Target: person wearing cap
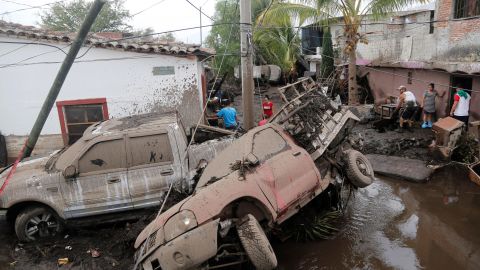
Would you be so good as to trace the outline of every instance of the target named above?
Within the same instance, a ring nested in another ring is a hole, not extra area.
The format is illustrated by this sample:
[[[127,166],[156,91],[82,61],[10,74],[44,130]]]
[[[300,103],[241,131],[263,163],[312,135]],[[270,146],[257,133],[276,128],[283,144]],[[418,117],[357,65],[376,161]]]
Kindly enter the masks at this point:
[[[406,127],[408,131],[413,132],[412,127],[413,123],[412,118],[416,111],[417,103],[415,95],[412,92],[407,90],[405,86],[401,85],[398,89],[400,92],[399,102],[396,108],[396,111],[400,110],[400,108],[404,108],[403,112],[400,115],[399,127],[398,132],[403,132],[405,122],[408,122]]]

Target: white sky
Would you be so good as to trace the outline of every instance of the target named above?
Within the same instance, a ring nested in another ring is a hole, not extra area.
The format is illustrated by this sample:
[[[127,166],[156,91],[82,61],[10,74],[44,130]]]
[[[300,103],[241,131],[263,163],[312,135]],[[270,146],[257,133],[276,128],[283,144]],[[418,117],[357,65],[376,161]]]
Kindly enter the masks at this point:
[[[138,12],[156,3],[161,2],[153,7],[139,14],[133,18],[128,23],[136,29],[151,27],[157,32],[167,31],[181,28],[196,27],[200,26],[200,13],[185,0],[155,0],[125,0],[125,7],[133,14]],[[40,9],[30,9],[0,16],[0,20],[28,25],[33,25],[38,26],[40,19]],[[173,33],[176,38],[187,43],[200,43],[200,29]],[[212,17],[214,13],[214,7],[217,0],[190,0],[191,3],[198,7],[202,6],[202,11],[209,16]],[[0,13],[28,7],[1,0],[0,1]],[[48,3],[55,2],[55,0],[11,0],[11,1],[24,4],[36,6]],[[211,20],[202,15],[202,25],[212,24]],[[210,27],[203,28],[203,41],[210,31]]]

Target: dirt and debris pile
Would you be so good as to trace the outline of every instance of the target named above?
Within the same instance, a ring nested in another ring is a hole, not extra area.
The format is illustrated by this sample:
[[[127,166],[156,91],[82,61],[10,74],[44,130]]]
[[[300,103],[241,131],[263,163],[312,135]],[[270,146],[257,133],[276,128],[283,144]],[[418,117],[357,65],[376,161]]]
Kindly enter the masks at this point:
[[[422,160],[430,162],[433,158],[429,152],[429,146],[432,142],[434,138],[434,134],[430,130],[424,129],[415,129],[415,133],[398,133],[393,131],[389,131],[382,133],[378,133],[368,125],[358,125],[353,128],[352,136],[356,137],[360,136],[365,139],[362,151],[366,154],[377,154],[391,156],[396,156]]]
[[[85,227],[68,229],[62,234],[55,238],[42,240],[31,243],[21,243],[17,241],[12,241],[11,252],[9,256],[12,260],[11,265],[18,269],[56,269],[60,267],[66,269],[132,269],[134,261],[133,259],[134,251],[133,244],[140,232],[156,217],[158,209],[145,210],[141,219],[128,222],[109,223],[105,224]],[[165,203],[165,210],[182,200],[187,195],[173,190]],[[129,215],[129,213],[125,213],[122,215]],[[11,243],[1,243],[8,245]]]

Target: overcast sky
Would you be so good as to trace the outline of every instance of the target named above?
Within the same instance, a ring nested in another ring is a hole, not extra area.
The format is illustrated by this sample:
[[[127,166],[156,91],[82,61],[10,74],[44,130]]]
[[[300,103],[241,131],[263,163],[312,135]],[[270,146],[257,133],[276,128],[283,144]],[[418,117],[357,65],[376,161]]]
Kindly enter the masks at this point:
[[[151,27],[157,32],[167,31],[181,28],[196,27],[200,25],[200,18],[199,11],[194,8],[185,0],[125,0],[125,7],[133,14],[145,9],[157,3],[158,4],[132,18],[128,23],[136,29]],[[0,16],[1,20],[18,23],[26,25],[33,25],[38,26],[41,9],[30,9]],[[200,29],[179,32],[175,32],[174,35],[177,39],[189,43],[200,43]],[[212,17],[214,13],[214,8],[216,0],[190,0],[191,3],[198,7],[202,6],[202,11],[209,16]],[[0,0],[0,13],[26,8],[27,6],[12,3],[7,0]],[[55,0],[10,0],[17,3],[36,6],[48,3],[55,2]],[[207,25],[213,23],[206,17],[202,15],[202,24]],[[208,34],[210,28],[203,28],[203,41]]]

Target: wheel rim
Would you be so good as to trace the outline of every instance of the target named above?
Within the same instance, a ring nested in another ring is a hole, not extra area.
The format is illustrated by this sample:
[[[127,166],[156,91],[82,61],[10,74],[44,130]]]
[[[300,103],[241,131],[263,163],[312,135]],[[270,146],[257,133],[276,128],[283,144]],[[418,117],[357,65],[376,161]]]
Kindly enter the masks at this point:
[[[363,175],[367,176],[371,176],[371,172],[368,165],[367,166],[366,162],[359,158],[356,161],[357,166],[359,170]]]
[[[38,238],[48,237],[55,235],[58,230],[59,224],[57,220],[53,214],[46,212],[44,212],[35,216],[34,216],[27,221],[25,228],[25,232],[28,238],[34,240]]]

